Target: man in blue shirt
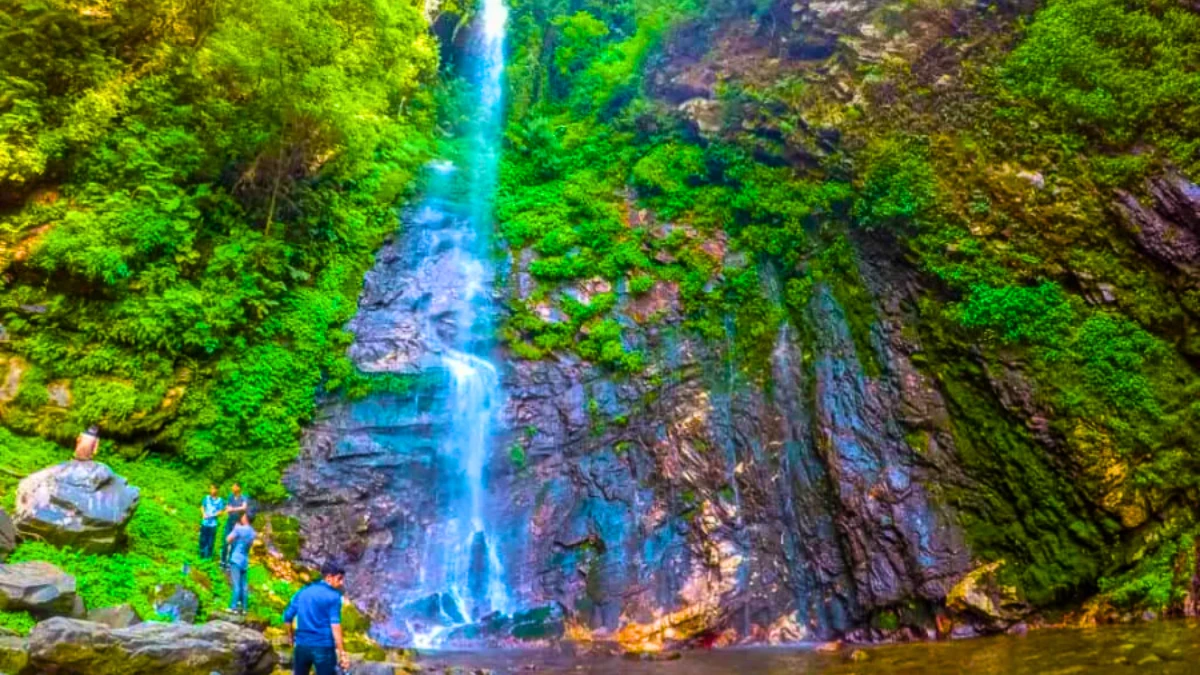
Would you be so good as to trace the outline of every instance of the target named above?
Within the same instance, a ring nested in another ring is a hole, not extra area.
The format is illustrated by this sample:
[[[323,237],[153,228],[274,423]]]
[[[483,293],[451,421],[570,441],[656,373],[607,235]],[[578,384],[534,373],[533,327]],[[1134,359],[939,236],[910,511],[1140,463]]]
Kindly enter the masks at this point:
[[[248,606],[247,572],[249,564],[250,549],[257,534],[251,526],[252,517],[248,512],[243,511],[240,517],[240,522],[225,539],[230,551],[229,566],[232,589],[230,612],[246,613]]]
[[[314,668],[317,675],[336,675],[337,664],[348,669],[349,660],[344,648],[341,620],[342,593],[346,573],[341,564],[331,560],[323,565],[321,571],[323,580],[305,587],[294,596],[285,611],[283,617],[289,640],[294,645],[293,675],[309,675]],[[297,624],[293,633],[293,621]]]
[[[218,518],[224,511],[225,505],[224,501],[219,495],[218,487],[214,484],[209,486],[209,494],[202,500],[201,511],[202,519],[200,531],[199,550],[201,559],[208,559],[212,558],[218,523]]]
[[[249,496],[244,494],[239,483],[232,483],[231,492],[227,501],[226,512],[229,514],[225,522],[223,542],[227,541],[229,536],[241,519],[243,513],[249,513]],[[230,550],[229,545],[222,543],[221,562],[222,567],[228,567],[230,562]]]

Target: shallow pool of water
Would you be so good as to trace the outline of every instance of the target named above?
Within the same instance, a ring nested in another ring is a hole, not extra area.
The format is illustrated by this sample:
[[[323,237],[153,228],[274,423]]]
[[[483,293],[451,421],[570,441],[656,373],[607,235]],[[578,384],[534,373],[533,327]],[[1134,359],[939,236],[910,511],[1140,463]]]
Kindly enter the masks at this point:
[[[1077,673],[1200,673],[1200,623],[1189,621],[1170,621],[1085,629],[1041,629],[1024,636],[1004,636],[957,641],[864,647],[865,660],[851,660],[852,647],[835,654],[817,652],[810,648],[758,648],[685,652],[678,661],[644,662],[618,657],[571,657],[551,652],[512,651],[426,655],[420,660],[428,669],[453,666],[488,669],[499,675],[526,673],[623,675],[800,675],[809,673],[866,675],[888,673],[968,673],[972,675],[1015,674],[1066,675]]]

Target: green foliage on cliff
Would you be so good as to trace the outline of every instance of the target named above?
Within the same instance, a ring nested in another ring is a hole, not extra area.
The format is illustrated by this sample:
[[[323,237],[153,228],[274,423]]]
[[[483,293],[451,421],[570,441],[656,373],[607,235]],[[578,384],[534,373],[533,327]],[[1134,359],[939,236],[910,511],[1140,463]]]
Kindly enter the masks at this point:
[[[431,107],[428,86],[438,58],[418,4],[362,0],[212,2],[110,2],[82,9],[72,2],[23,0],[0,9],[0,267],[0,313],[7,338],[2,348],[11,384],[2,419],[12,429],[65,441],[94,421],[131,457],[146,451],[172,451],[217,477],[236,475],[260,497],[280,497],[279,472],[296,452],[300,425],[312,414],[316,393],[360,384],[343,353],[350,339],[340,328],[352,314],[361,279],[383,237],[396,227],[391,208],[427,152]]]
[[[663,23],[660,3],[623,3],[609,7],[543,0],[514,4],[513,110],[498,207],[503,237],[526,256],[534,287],[517,302],[505,336],[518,355],[530,358],[579,347],[590,328],[612,319],[641,336],[656,318],[636,315],[636,303],[661,296],[682,313],[685,327],[728,352],[746,373],[762,378],[782,323],[792,324],[806,352],[822,339],[822,302],[833,298],[853,337],[857,360],[870,378],[887,366],[878,350],[880,261],[914,270],[913,308],[888,308],[889,320],[904,315],[916,362],[939,382],[954,417],[952,436],[971,488],[949,480],[942,497],[957,506],[977,558],[1015,562],[1008,573],[1037,604],[1064,602],[1100,587],[1119,602],[1159,604],[1177,595],[1179,581],[1122,553],[1106,554],[1173,499],[1193,503],[1200,468],[1190,452],[1200,440],[1198,357],[1200,302],[1194,283],[1149,261],[1111,206],[1120,188],[1151,205],[1144,180],[1173,166],[1195,179],[1200,173],[1200,15],[1183,4],[1150,0],[1052,0],[1035,13],[1015,17],[1015,8],[874,7],[844,26],[837,17],[805,17],[850,37],[820,52],[818,32],[777,23],[785,3],[678,2]],[[582,310],[564,299],[601,277],[617,296]],[[905,27],[933,16],[956,30],[907,33]],[[1152,540],[1145,559],[1167,559],[1172,545]],[[538,312],[563,311],[571,321],[543,322]],[[580,355],[603,364],[595,348]]]
[[[1115,605],[1124,609],[1150,608],[1156,611],[1168,610],[1184,601],[1193,583],[1193,573],[1196,563],[1196,549],[1195,534],[1185,533],[1165,540],[1149,557],[1139,561],[1133,569],[1114,577],[1102,577],[1099,583],[1100,591]]]
[[[929,148],[924,138],[899,136],[883,139],[872,144],[860,160],[863,165],[862,185],[854,209],[854,214],[862,227],[871,228],[902,225],[909,223],[934,209],[938,200],[936,179],[929,158]]]
[[[1124,147],[1140,142],[1156,146],[1181,165],[1193,169],[1200,167],[1200,106],[1196,94],[1200,89],[1200,16],[1181,3],[1144,0],[1117,3],[1112,0],[1056,0],[1040,12],[1028,28],[1025,38],[1004,64],[1004,76],[1014,93],[1036,102],[1061,129],[1080,132],[1099,142]]]
[[[966,328],[982,330],[1004,342],[1026,342],[1031,344],[1050,345],[1062,336],[1063,331],[1073,318],[1073,312],[1066,296],[1058,285],[1051,283],[1043,283],[1035,287],[1009,286],[997,288],[982,285],[974,287],[958,313],[958,319]]]

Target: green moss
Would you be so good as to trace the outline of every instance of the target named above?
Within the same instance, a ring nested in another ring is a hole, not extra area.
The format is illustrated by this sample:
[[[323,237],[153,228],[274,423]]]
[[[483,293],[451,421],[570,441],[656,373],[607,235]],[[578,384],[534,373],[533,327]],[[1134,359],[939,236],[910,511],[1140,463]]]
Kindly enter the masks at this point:
[[[1069,601],[1092,589],[1104,568],[1103,551],[1113,544],[1111,524],[1095,513],[1085,496],[1052,464],[1026,430],[1013,424],[987,397],[975,388],[981,374],[967,367],[944,365],[939,370],[952,415],[954,439],[962,467],[975,481],[968,487],[945,486],[946,497],[958,510],[973,552],[980,560],[1007,560],[1003,573],[1036,605]]]
[[[929,161],[929,149],[925,141],[919,137],[897,135],[874,142],[864,154],[863,184],[854,208],[854,216],[859,224],[867,228],[896,227],[925,216],[936,206],[938,198],[934,170]]]
[[[1013,91],[1037,103],[1059,127],[1076,128],[1102,142],[1123,147],[1141,140],[1156,145],[1185,167],[1195,168],[1200,160],[1200,125],[1194,114],[1194,92],[1200,89],[1200,72],[1195,65],[1200,57],[1200,17],[1184,7],[1150,1],[1116,2],[1109,0],[1057,0],[1038,13],[1023,41],[1004,62],[1004,80]]]
[[[1180,604],[1191,591],[1196,560],[1196,549],[1194,535],[1186,533],[1169,539],[1156,547],[1152,554],[1138,561],[1132,568],[1114,577],[1102,577],[1099,581],[1100,590],[1113,605],[1123,609],[1149,609],[1162,612]]]
[[[897,630],[900,625],[899,618],[895,612],[887,611],[883,611],[877,613],[872,616],[871,624],[876,629],[889,632]]]
[[[527,458],[525,449],[520,443],[513,443],[509,449],[509,458],[513,468],[519,471],[525,468],[527,463]]]
[[[298,560],[300,551],[303,545],[303,540],[300,530],[300,522],[296,519],[279,513],[272,513],[267,516],[270,532],[270,538],[271,542],[287,560]]]
[[[953,310],[955,318],[966,327],[986,331],[988,335],[1007,342],[1023,342],[1035,344],[1053,344],[1061,339],[1075,316],[1066,296],[1057,284],[1045,282],[1035,287],[1010,286],[998,288],[982,285],[974,286],[967,300]]]

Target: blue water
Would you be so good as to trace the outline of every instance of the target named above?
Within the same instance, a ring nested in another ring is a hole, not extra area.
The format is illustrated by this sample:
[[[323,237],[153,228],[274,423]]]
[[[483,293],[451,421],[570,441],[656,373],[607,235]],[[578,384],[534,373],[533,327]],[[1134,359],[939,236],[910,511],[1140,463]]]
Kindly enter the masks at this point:
[[[404,236],[430,238],[427,249],[440,260],[437,288],[428,290],[454,296],[437,298],[448,311],[427,314],[424,336],[448,377],[448,425],[438,446],[438,478],[458,484],[439,487],[439,492],[448,495],[425,539],[418,587],[404,594],[410,602],[429,604],[428,598],[436,598],[438,612],[415,612],[421,620],[407,619],[406,631],[416,646],[436,645],[453,628],[496,611],[510,612],[510,595],[497,547],[500,541],[487,517],[487,466],[493,455],[494,429],[503,398],[498,370],[491,358],[494,347],[492,289],[494,274],[490,254],[503,106],[504,43],[508,11],[501,0],[486,0],[467,59],[468,109],[474,110],[455,160],[435,162],[423,201]]]

